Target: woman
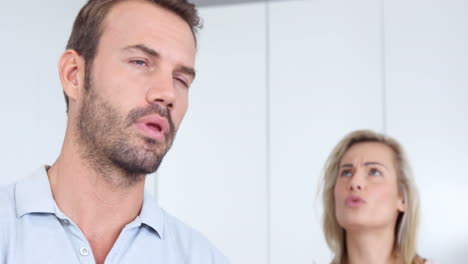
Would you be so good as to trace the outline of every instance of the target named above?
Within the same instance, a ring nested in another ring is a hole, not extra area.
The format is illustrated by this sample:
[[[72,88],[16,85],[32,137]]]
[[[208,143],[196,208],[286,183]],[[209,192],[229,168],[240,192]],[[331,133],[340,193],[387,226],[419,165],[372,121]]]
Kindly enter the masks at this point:
[[[393,139],[381,134],[367,130],[359,130],[349,134],[339,142],[330,155],[324,169],[324,188],[323,193],[324,213],[323,226],[326,240],[334,255],[332,264],[363,264],[367,263],[378,264],[427,264],[431,263],[416,255],[416,238],[418,223],[419,202],[417,192],[412,177],[408,162],[399,143]]]

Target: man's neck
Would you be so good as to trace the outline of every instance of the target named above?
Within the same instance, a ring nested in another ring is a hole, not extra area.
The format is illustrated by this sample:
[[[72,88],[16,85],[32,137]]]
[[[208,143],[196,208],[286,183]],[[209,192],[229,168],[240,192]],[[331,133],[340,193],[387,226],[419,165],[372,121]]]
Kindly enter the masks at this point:
[[[74,169],[70,164],[62,164],[60,158],[48,171],[49,178],[53,195],[56,202],[61,211],[70,218],[77,224],[84,229],[89,226],[93,228],[100,223],[108,225],[115,223],[125,224],[132,220],[138,215],[142,205],[144,186],[144,180],[132,186],[126,188],[112,185],[100,175],[93,170],[83,167]]]
[[[347,264],[373,264],[377,263],[388,264],[392,264],[397,263],[393,253],[394,237],[393,229],[391,227],[385,228],[369,230],[359,230],[348,232],[346,234],[347,256]]]
[[[48,170],[48,174],[54,199],[61,211],[77,225],[90,243],[97,262],[103,262],[124,227],[138,216],[142,206],[144,190],[144,176],[142,180],[132,185],[126,185],[116,184],[100,172],[96,170],[69,145],[65,143],[61,154],[57,160]],[[118,170],[106,172],[117,174],[122,172]],[[116,178],[126,175],[112,175]]]

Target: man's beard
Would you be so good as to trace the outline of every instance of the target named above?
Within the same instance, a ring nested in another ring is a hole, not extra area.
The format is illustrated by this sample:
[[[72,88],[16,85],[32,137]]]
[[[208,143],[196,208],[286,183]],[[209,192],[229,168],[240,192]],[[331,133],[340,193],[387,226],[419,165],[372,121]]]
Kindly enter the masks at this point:
[[[85,78],[85,94],[78,118],[78,138],[82,151],[83,157],[90,162],[91,166],[109,180],[118,185],[130,186],[144,179],[145,175],[156,171],[165,155],[171,146],[175,136],[175,128],[168,109],[159,104],[153,104],[146,107],[132,109],[125,118],[107,101],[96,91],[98,87],[92,87],[92,77],[88,71]],[[133,127],[137,120],[151,114],[158,114],[169,122],[169,130],[165,134],[163,142],[137,134]]]

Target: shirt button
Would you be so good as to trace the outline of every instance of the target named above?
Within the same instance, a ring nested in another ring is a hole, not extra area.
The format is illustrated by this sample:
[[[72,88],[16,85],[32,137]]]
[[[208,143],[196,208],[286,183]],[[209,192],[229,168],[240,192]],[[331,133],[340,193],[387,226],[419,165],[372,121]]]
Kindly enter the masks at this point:
[[[70,221],[66,219],[62,220],[62,223],[65,225],[69,225],[70,223]]]
[[[88,249],[84,247],[80,248],[80,254],[83,256],[87,256],[89,253]]]

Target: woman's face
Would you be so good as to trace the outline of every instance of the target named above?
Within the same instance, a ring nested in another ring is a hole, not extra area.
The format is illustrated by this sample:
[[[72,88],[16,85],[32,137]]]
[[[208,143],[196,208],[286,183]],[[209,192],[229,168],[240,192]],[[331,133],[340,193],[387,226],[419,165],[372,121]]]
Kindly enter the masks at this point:
[[[373,142],[364,142],[352,146],[344,155],[339,165],[338,175],[334,190],[336,216],[339,224],[347,231],[360,230],[388,227],[394,228],[398,214],[404,211],[404,204],[397,187],[397,177],[393,150],[389,147],[381,143]]]

